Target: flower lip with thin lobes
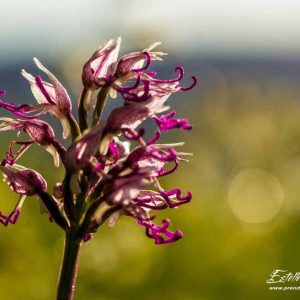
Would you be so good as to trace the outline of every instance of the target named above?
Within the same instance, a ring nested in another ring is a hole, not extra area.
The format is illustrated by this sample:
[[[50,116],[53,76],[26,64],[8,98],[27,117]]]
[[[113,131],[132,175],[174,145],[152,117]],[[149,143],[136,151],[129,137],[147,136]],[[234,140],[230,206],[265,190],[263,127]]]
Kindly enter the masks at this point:
[[[0,165],[1,171],[2,169],[4,179],[8,184],[12,191],[18,194],[23,195],[32,196],[36,194],[38,190],[47,191],[47,184],[44,178],[39,173],[35,171],[16,164],[12,166],[6,166]]]
[[[82,75],[82,81],[84,86],[89,89],[97,89],[100,87],[94,82],[103,79],[105,84],[108,79],[114,76],[115,69],[115,65],[117,61],[121,42],[121,37],[117,37],[119,38],[109,40],[100,46],[99,48],[84,65]]]

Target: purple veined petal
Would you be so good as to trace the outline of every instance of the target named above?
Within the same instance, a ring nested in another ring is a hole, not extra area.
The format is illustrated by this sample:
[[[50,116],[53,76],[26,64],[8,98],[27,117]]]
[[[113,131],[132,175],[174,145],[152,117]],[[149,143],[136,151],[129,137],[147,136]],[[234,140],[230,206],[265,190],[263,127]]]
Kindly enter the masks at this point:
[[[71,101],[67,92],[62,85],[51,72],[46,69],[36,58],[34,60],[38,67],[44,71],[48,75],[50,79],[53,84],[48,83],[41,80],[40,75],[35,78],[24,70],[22,70],[22,74],[29,82],[31,86],[32,91],[39,104],[40,105],[32,106],[15,108],[6,106],[5,108],[9,110],[19,117],[27,119],[34,119],[48,112],[54,116],[59,119],[63,127],[63,138],[66,139],[70,134],[70,126],[66,116],[70,114],[72,108]],[[28,112],[30,112],[41,109],[45,110],[32,116],[25,115]]]
[[[63,114],[68,115],[71,113],[72,109],[72,104],[69,96],[66,90],[56,77],[45,67],[42,64],[37,58],[34,58],[34,61],[39,69],[43,71],[49,78],[53,86],[55,93],[55,99],[54,103],[56,103],[59,109]]]
[[[122,56],[117,65],[116,69],[116,73],[118,77],[121,77],[131,72],[140,73],[148,69],[150,65],[152,60],[161,60],[163,59],[159,56],[167,55],[167,53],[160,52],[156,51],[152,51],[155,47],[161,44],[162,43],[156,42],[158,43],[154,43],[142,51],[129,53],[123,56]]]
[[[113,39],[110,45],[109,46],[111,47],[106,47],[106,49],[101,50],[102,53],[94,60],[91,62],[91,66],[94,71],[94,76],[98,77],[99,78],[105,77],[108,75],[113,75],[114,69],[114,65],[116,62],[118,58],[119,51],[121,42],[121,37],[118,37],[114,42]]]
[[[100,124],[95,126],[91,130],[87,131],[74,143],[68,148],[64,156],[64,164],[70,171],[74,171],[91,167],[91,158],[95,156],[100,150],[100,146],[101,138],[103,131],[103,126]]]
[[[45,93],[46,91],[47,96],[46,98],[44,94],[38,85],[35,77],[28,73],[23,69],[21,71],[21,75],[29,82],[32,92],[33,95],[39,104],[51,104],[56,102],[55,99],[55,91],[53,85],[47,82],[41,80],[39,81],[40,77],[38,77],[38,81],[43,87]],[[47,97],[51,98],[51,102],[48,101]]]
[[[123,130],[128,128],[133,130],[134,129],[140,125],[149,115],[151,113],[148,109],[148,108],[141,105],[137,105],[133,104],[132,105],[128,105],[117,108],[112,111],[107,120],[106,127],[108,132],[119,132]]]
[[[44,85],[41,77],[40,76],[36,76],[35,79],[36,84],[38,88],[39,88],[41,92],[48,102],[49,104],[56,105],[57,103],[53,100],[52,99],[50,95],[46,89]]]
[[[159,56],[167,55],[167,53],[160,52],[156,51],[152,51],[155,47],[161,44],[160,42],[156,42],[158,43],[154,43],[142,51],[129,53],[121,57],[118,64],[116,69],[116,73],[120,76],[121,74],[121,76],[129,72],[141,72],[147,70],[150,65],[152,60],[161,60],[163,59]]]
[[[22,129],[28,134],[33,141],[38,143],[42,145],[45,145],[52,144],[53,141],[55,141],[55,135],[54,131],[51,126],[47,123],[43,121],[39,120],[26,120],[28,121],[23,121],[19,123],[22,125]]]
[[[123,56],[120,60],[118,64],[116,69],[116,73],[119,76],[125,75],[130,72],[141,72],[147,70],[151,63],[151,54],[147,51],[143,51],[145,52],[134,52]]]
[[[85,87],[89,89],[96,89],[99,87],[94,83],[99,81],[95,79],[107,79],[114,74],[115,69],[115,65],[117,61],[121,42],[121,37],[119,37],[115,40],[111,39],[100,46],[99,48],[84,65],[82,75],[82,81]]]
[[[0,90],[0,97],[3,96],[7,95],[5,94],[7,93],[3,90]]]
[[[42,175],[35,171],[16,164],[12,166],[6,165],[7,166],[0,165],[3,175],[4,179],[8,184],[12,191],[18,194],[23,195],[32,196],[36,194],[39,189],[46,191],[47,187],[47,184],[45,180]]]
[[[145,51],[141,54],[144,56],[145,61],[145,65],[139,68],[132,69],[133,72],[141,72],[147,70],[151,63],[151,54],[149,52]]]

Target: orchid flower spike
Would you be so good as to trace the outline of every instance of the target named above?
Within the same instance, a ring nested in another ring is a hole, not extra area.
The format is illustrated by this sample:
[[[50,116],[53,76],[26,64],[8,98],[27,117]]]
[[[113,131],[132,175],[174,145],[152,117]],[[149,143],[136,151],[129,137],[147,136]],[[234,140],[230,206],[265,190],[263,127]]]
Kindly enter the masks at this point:
[[[78,105],[78,123],[72,112],[72,103],[66,90],[53,73],[48,70],[38,59],[34,59],[37,66],[49,78],[46,82],[39,76],[33,76],[22,69],[22,74],[29,82],[33,94],[38,103],[34,105],[8,103],[0,99],[0,106],[14,114],[16,118],[0,118],[0,131],[14,130],[18,133],[25,132],[30,138],[24,141],[11,141],[8,151],[0,166],[5,180],[13,191],[19,195],[20,199],[12,213],[7,216],[0,212],[0,221],[5,225],[14,224],[19,216],[21,207],[26,196],[38,196],[49,216],[49,220],[53,221],[66,231],[69,237],[75,237],[76,241],[87,242],[105,221],[112,227],[120,216],[132,217],[145,231],[147,236],[153,240],[155,244],[163,244],[175,242],[183,237],[182,231],[170,229],[170,222],[167,218],[156,224],[154,211],[178,208],[192,200],[192,194],[177,187],[166,189],[160,184],[161,177],[168,176],[179,170],[181,163],[188,162],[187,157],[191,154],[180,151],[176,147],[183,146],[183,142],[160,144],[158,141],[165,132],[177,129],[184,131],[192,130],[192,126],[186,118],[177,117],[175,111],[170,109],[171,104],[167,103],[173,94],[189,90],[195,86],[197,79],[193,75],[190,86],[182,86],[184,71],[183,66],[177,66],[174,74],[167,79],[159,79],[152,65],[152,61],[160,61],[167,54],[155,49],[161,43],[155,43],[141,51],[135,51],[119,57],[121,37],[106,41],[84,64],[81,77],[83,86]],[[61,161],[66,174],[52,189],[53,196],[47,192],[47,183],[40,173],[16,164],[17,160],[29,149],[32,144],[39,144],[52,154],[56,167]],[[71,134],[72,140],[65,148],[56,137],[53,128],[40,118],[48,112],[62,123],[64,139]],[[107,119],[103,121],[102,114],[110,98],[114,98],[118,94],[123,101],[121,105],[109,112]],[[144,125],[147,120],[155,124],[153,132]],[[5,96],[5,91],[0,91],[0,98]]]

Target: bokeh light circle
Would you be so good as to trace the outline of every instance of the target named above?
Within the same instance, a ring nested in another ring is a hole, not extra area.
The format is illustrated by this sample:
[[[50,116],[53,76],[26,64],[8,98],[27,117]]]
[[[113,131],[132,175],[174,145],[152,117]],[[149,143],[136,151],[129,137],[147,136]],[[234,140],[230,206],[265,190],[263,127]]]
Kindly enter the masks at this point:
[[[283,203],[284,193],[282,186],[276,176],[270,173],[260,169],[247,169],[238,174],[232,181],[229,187],[229,193],[228,197],[230,206],[234,214],[243,221],[250,223],[261,223],[269,221],[277,215]]]

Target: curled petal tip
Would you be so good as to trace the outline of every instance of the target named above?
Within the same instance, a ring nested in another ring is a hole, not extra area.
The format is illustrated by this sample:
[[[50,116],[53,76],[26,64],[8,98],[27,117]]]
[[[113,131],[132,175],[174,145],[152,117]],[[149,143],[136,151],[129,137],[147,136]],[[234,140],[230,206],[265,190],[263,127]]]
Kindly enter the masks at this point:
[[[197,77],[195,76],[190,77],[192,78],[193,82],[190,86],[186,87],[181,87],[180,90],[182,91],[186,91],[190,90],[195,87],[198,81]]]
[[[177,81],[183,80],[182,79],[184,75],[184,70],[182,66],[178,66],[175,68],[175,72],[179,73],[179,78],[178,76]]]

